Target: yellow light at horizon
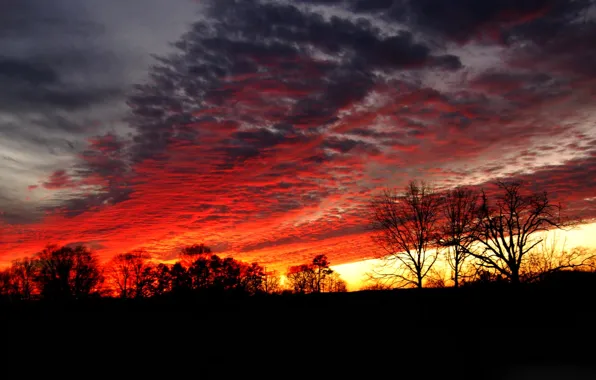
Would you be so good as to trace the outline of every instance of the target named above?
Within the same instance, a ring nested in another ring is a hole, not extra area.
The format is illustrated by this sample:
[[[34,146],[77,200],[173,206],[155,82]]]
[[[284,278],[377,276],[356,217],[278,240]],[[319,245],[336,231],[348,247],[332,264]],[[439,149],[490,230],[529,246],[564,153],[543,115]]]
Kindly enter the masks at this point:
[[[578,226],[570,230],[555,230],[557,238],[559,244],[564,244],[564,249],[569,250],[578,247],[583,247],[596,249],[596,223],[591,223]],[[332,266],[330,267],[339,274],[346,282],[350,291],[355,291],[361,289],[367,276],[375,267],[375,265],[381,262],[377,259],[366,260]]]

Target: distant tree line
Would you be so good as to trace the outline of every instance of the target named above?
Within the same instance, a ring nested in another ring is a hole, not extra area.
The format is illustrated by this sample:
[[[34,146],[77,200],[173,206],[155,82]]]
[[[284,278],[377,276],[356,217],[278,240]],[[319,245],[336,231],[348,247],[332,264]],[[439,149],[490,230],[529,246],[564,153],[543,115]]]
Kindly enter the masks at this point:
[[[329,266],[329,262],[324,254],[316,256],[311,263],[289,268],[285,284],[277,271],[268,271],[257,263],[248,264],[230,257],[223,258],[212,253],[211,249],[202,243],[185,247],[181,251],[180,258],[175,264],[155,263],[145,251],[138,250],[117,255],[104,265],[100,265],[97,255],[83,245],[77,247],[49,245],[32,257],[15,260],[10,267],[0,272],[0,297],[11,300],[49,299],[54,300],[74,300],[95,297],[114,297],[126,299],[139,299],[172,295],[177,296],[231,294],[252,295],[263,294],[336,292],[346,291],[346,283]]]
[[[459,187],[446,191],[437,191],[430,185],[422,181],[411,181],[403,191],[388,189],[371,200],[369,217],[375,243],[382,249],[378,256],[381,265],[370,273],[371,289],[399,287],[445,286],[449,281],[455,287],[474,283],[501,282],[515,284],[540,281],[550,274],[564,270],[585,270],[594,268],[594,255],[585,249],[577,248],[569,251],[546,239],[546,233],[554,230],[571,228],[580,222],[563,215],[561,205],[552,203],[546,193],[532,191],[520,182],[496,182],[496,191],[490,192],[464,187]],[[445,280],[438,271],[436,265],[438,261],[446,262],[451,272],[450,280]]]

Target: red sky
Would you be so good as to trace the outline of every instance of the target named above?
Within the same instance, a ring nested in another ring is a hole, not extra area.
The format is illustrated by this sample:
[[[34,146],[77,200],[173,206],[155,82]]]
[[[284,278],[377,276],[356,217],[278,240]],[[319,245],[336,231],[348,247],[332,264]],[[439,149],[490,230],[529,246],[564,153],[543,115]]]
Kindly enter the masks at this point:
[[[459,185],[486,186],[497,178],[524,179],[536,190],[546,190],[571,212],[591,221],[596,215],[596,117],[594,113],[596,57],[591,46],[595,29],[593,9],[585,2],[541,1],[433,2],[379,1],[298,1],[287,3],[248,1],[228,7],[227,1],[203,1],[185,26],[179,9],[181,36],[166,36],[178,45],[171,53],[164,53],[141,73],[122,70],[136,63],[118,37],[150,50],[146,34],[136,32],[115,2],[87,6],[88,13],[72,11],[57,27],[57,35],[73,33],[67,21],[99,14],[119,14],[121,18],[92,19],[114,37],[99,39],[98,46],[91,44],[92,34],[70,47],[49,43],[47,54],[27,55],[8,36],[2,41],[10,55],[0,60],[0,75],[10,80],[0,99],[14,99],[10,107],[0,109],[0,123],[4,124],[2,174],[6,181],[0,188],[0,263],[37,252],[47,243],[91,245],[103,258],[142,247],[161,260],[173,259],[182,245],[204,242],[219,253],[284,271],[287,266],[310,261],[315,254],[326,253],[333,265],[373,258],[376,250],[367,234],[366,203],[380,188],[404,186],[410,179],[424,179],[444,188]],[[159,24],[161,8],[150,2],[140,17]],[[32,42],[49,37],[30,28],[26,30]],[[56,56],[71,64],[71,77],[62,70]],[[81,63],[71,57],[78,52],[90,59]],[[126,88],[115,87],[118,78],[125,78]],[[34,11],[23,8],[16,18]],[[110,76],[102,77],[102,68],[111,70]]]

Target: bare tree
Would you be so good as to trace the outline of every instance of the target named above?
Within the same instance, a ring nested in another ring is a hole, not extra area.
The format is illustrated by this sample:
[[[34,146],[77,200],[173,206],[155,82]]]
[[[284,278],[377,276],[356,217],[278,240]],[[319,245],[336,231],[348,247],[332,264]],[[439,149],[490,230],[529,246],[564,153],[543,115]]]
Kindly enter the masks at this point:
[[[128,253],[116,255],[110,262],[107,267],[108,277],[113,287],[118,293],[119,297],[124,298],[141,298],[149,295],[150,287],[153,277],[152,269],[147,261],[148,257],[147,253],[141,250],[136,250]]]
[[[397,286],[409,286],[413,285],[419,288],[423,287],[423,281],[436,261],[438,255],[436,249],[438,234],[438,217],[440,210],[441,198],[424,182],[411,181],[402,194],[387,189],[379,196],[373,199],[370,205],[370,211],[371,225],[373,229],[373,240],[385,251],[380,255],[381,263],[380,268],[374,270],[373,276]]]
[[[478,212],[478,194],[472,190],[467,188],[455,188],[445,194],[442,207],[444,220],[441,226],[441,237],[439,243],[442,246],[447,248],[446,260],[452,271],[452,279],[456,289],[460,284],[460,280],[463,273],[465,261],[469,257],[468,253],[474,241],[474,230],[478,224],[475,223]]]
[[[433,267],[427,276],[426,287],[433,288],[443,288],[447,287],[448,281],[448,275],[447,271],[440,271]]]
[[[561,206],[550,202],[546,193],[524,191],[522,184],[518,182],[497,182],[499,192],[492,202],[483,190],[482,197],[477,218],[477,225],[472,236],[477,247],[463,249],[478,260],[480,266],[489,270],[494,270],[507,279],[511,283],[516,284],[520,282],[520,270],[526,256],[544,240],[542,233],[553,228],[563,228],[571,224],[561,217]]]
[[[14,292],[21,299],[29,300],[34,296],[36,290],[35,283],[35,278],[37,271],[36,261],[26,257],[24,258],[13,261],[12,265],[9,271]]]
[[[290,289],[295,293],[305,294],[313,292],[315,288],[315,282],[314,273],[311,265],[307,264],[301,264],[301,265],[289,267],[286,276],[286,286]]]
[[[578,253],[583,259],[582,261],[584,265],[582,269],[587,271],[596,272],[596,249],[592,247],[593,248],[583,247],[577,247],[573,249],[579,252]]]
[[[325,277],[322,283],[321,290],[323,292],[333,293],[340,292],[347,292],[347,285],[346,283],[337,272],[333,272],[329,274]]]
[[[262,286],[265,293],[271,294],[275,294],[281,292],[281,285],[280,276],[277,271],[265,271],[265,274],[263,280]]]
[[[590,269],[590,264],[594,258],[594,254],[582,248],[566,249],[566,238],[561,241],[556,231],[552,231],[543,235],[543,239],[539,245],[533,250],[529,252],[520,269],[520,277],[526,282],[542,281],[549,274],[563,270],[581,270]]]

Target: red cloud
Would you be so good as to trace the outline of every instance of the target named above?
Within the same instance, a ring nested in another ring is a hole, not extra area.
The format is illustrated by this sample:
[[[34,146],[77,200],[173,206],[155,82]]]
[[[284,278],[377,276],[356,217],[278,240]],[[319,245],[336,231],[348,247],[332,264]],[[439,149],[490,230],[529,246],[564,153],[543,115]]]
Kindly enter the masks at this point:
[[[42,185],[45,189],[52,190],[72,189],[78,186],[76,182],[63,170],[58,170],[52,173],[52,174]]]

